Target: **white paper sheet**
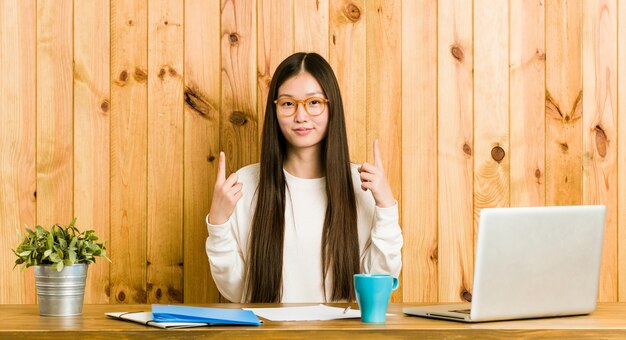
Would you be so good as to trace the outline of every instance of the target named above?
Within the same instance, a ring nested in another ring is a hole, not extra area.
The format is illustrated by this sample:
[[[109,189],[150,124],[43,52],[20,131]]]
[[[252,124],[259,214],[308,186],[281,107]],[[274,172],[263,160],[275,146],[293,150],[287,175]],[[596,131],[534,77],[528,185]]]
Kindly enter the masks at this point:
[[[262,308],[242,308],[254,312],[256,315],[272,321],[304,321],[327,320],[351,318],[360,318],[361,314],[359,310],[354,310],[350,309],[344,313],[345,308],[337,307],[332,307],[321,304],[316,306],[290,307]]]
[[[157,322],[153,321],[151,312],[110,312],[104,314],[108,316],[115,319],[134,322],[148,326],[151,326],[161,328],[186,328],[208,326],[208,323],[193,323],[171,322]]]

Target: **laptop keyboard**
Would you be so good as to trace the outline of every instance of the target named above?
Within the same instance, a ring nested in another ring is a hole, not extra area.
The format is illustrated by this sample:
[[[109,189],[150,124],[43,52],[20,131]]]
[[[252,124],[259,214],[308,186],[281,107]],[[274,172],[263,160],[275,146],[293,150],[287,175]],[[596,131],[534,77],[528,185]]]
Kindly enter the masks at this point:
[[[470,314],[471,313],[471,309],[464,309],[460,310],[450,310],[450,312],[454,312],[466,314]]]

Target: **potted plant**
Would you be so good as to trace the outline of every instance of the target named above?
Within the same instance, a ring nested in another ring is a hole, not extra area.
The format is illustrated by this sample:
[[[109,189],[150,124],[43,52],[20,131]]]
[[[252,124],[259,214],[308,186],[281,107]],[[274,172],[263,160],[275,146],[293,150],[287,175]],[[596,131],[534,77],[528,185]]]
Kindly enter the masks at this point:
[[[13,251],[18,258],[15,262],[15,266],[21,265],[21,270],[35,265],[35,277],[38,299],[40,307],[40,315],[51,316],[66,316],[82,314],[83,299],[88,266],[91,263],[95,263],[96,257],[101,256],[110,261],[106,256],[105,242],[100,244],[94,230],[81,231],[75,226],[77,218],[74,218],[69,225],[65,226],[54,224],[49,231],[38,225],[34,231],[26,227],[26,234],[19,245]],[[18,237],[22,238],[18,228]]]

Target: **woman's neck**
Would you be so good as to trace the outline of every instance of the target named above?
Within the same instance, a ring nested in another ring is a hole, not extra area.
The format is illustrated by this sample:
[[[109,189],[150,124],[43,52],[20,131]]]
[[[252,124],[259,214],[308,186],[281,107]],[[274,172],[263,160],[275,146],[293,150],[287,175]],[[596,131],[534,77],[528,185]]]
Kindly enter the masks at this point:
[[[325,177],[325,172],[321,160],[321,148],[318,146],[302,149],[298,149],[290,148],[287,153],[286,158],[283,164],[283,168],[289,173],[294,176],[305,179],[311,179]]]

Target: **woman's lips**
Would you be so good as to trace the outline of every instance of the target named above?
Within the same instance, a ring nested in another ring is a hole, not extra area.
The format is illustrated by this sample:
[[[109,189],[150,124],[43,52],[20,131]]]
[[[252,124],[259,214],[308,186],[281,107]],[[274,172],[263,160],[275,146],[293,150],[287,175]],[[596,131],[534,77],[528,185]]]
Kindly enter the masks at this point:
[[[313,129],[309,128],[295,128],[297,129],[293,129],[293,130],[296,134],[300,136],[304,136],[310,133]]]

